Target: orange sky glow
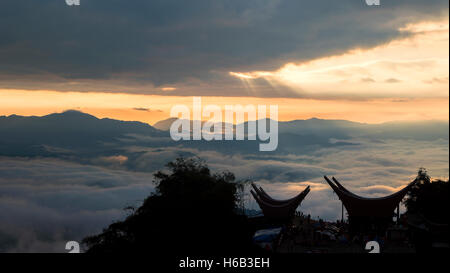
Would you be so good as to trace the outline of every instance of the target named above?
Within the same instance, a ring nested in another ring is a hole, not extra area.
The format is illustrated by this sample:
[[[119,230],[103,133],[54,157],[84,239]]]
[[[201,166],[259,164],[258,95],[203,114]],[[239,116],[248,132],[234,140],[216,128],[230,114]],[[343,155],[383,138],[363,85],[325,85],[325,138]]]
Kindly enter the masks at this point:
[[[240,104],[244,105],[251,104],[278,105],[280,120],[308,119],[314,117],[326,119],[341,119],[369,123],[408,120],[449,120],[449,19],[438,22],[423,22],[406,26],[399,31],[407,30],[415,34],[407,38],[398,39],[371,49],[354,49],[344,54],[322,58],[303,63],[289,62],[275,71],[260,71],[228,72],[227,76],[240,78],[244,88],[253,89],[252,81],[259,78],[264,79],[274,87],[283,86],[299,92],[303,98],[270,98],[258,97],[258,90],[253,90],[256,97],[232,97],[206,96],[202,97],[202,104],[214,104],[219,106]],[[41,90],[0,89],[0,115],[44,115],[70,109],[82,111],[101,118],[106,117],[123,120],[136,120],[151,124],[170,117],[170,108],[177,103],[192,107],[192,96],[171,96],[170,92],[181,88],[176,85],[163,88],[167,95],[153,95],[120,93]],[[226,93],[226,85],[222,93]]]
[[[170,117],[170,110],[173,105],[182,104],[192,107],[192,97],[184,97],[128,94],[39,91],[9,90],[0,90],[0,115],[44,115],[56,112],[60,112],[70,109],[82,111],[101,118],[106,117],[123,120],[135,120],[153,124],[158,121]],[[326,119],[343,119],[360,122],[371,123],[379,123],[388,121],[409,120],[448,120],[449,112],[449,98],[411,99],[382,99],[360,100],[330,100],[283,98],[223,97],[202,97],[202,105],[213,104],[220,106],[240,104],[245,105],[249,103],[265,105],[278,105],[279,111],[279,120],[307,119],[314,117]]]

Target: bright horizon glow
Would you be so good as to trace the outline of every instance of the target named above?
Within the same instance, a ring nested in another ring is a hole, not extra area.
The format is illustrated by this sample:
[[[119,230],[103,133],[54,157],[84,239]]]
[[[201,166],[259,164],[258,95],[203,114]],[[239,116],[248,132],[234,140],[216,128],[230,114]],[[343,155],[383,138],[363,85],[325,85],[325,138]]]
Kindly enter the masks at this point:
[[[62,92],[42,90],[34,91],[0,89],[0,115],[10,115],[14,114],[27,116],[34,115],[40,116],[71,109],[81,111],[101,118],[105,117],[130,121],[139,121],[151,124],[170,117],[170,108],[176,104],[184,104],[191,108],[193,102],[192,97],[131,94],[119,93],[108,93]],[[279,121],[285,121],[299,119],[319,118],[326,119],[342,119],[365,123],[379,123],[393,121],[440,120],[448,121],[449,113],[449,99],[439,99],[435,98],[423,99],[378,99],[355,101],[357,100],[327,100],[292,98],[223,97],[202,97],[202,105],[213,104],[220,106],[240,104],[245,105],[250,104],[279,105]]]
[[[321,58],[302,63],[289,62],[278,69],[273,71],[230,72],[230,75],[246,81],[245,85],[252,86],[252,81],[261,77],[274,86],[285,86],[300,94],[310,97],[319,98],[390,98],[394,97],[403,98],[448,98],[449,76],[449,18],[439,22],[423,22],[406,26],[398,30],[414,34],[405,38],[394,40],[388,43],[369,49],[355,49],[343,54]]]

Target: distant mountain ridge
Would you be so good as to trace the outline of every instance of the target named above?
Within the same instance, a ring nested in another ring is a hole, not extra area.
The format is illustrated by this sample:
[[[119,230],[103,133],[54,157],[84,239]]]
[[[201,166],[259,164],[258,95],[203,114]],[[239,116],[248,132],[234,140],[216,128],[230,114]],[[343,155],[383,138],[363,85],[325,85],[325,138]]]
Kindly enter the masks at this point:
[[[278,126],[279,134],[314,135],[337,138],[362,137],[369,136],[375,138],[410,138],[419,140],[434,139],[440,138],[445,139],[449,138],[449,121],[399,121],[387,122],[379,124],[374,124],[362,123],[344,120],[331,120],[315,118],[310,119],[302,120],[282,121],[278,122]],[[161,131],[169,131],[171,124],[178,118],[171,118],[154,123]],[[258,121],[248,121],[244,123],[244,127],[248,128],[249,124],[256,123]],[[269,126],[268,118],[266,126]]]
[[[0,156],[59,156],[67,151],[71,151],[83,157],[98,155],[111,155],[123,153],[123,148],[129,145],[163,148],[180,147],[221,152],[225,154],[247,154],[258,153],[259,141],[244,140],[240,141],[173,141],[170,137],[168,130],[175,118],[164,120],[155,124],[156,128],[145,123],[133,121],[123,121],[106,118],[100,119],[88,114],[77,111],[71,110],[65,112],[52,114],[40,117],[34,116],[28,117],[13,115],[0,117]],[[335,147],[345,145],[358,145],[358,139],[364,139],[375,142],[381,142],[387,139],[407,139],[423,141],[432,141],[440,139],[448,142],[449,136],[449,123],[443,121],[391,122],[380,124],[367,124],[342,120],[327,120],[312,118],[313,119],[279,122],[278,147],[274,153],[302,153],[328,147]],[[244,122],[245,134],[249,124],[256,121]],[[127,156],[139,156],[130,154]]]
[[[160,131],[145,123],[139,122],[122,121],[106,118],[101,119],[79,111],[70,110],[60,113],[56,113],[40,117],[35,116],[27,117],[15,115],[7,116],[0,116],[0,148],[6,149],[13,144],[32,145],[52,145],[68,147],[87,147],[97,145],[101,142],[110,142],[115,140],[128,134],[138,134],[156,136],[166,136],[167,133]]]
[[[87,131],[101,131],[107,133],[117,133],[129,131],[147,133],[156,133],[159,131],[148,124],[136,121],[124,121],[107,118],[100,119],[92,115],[74,110],[70,110],[60,113],[55,113],[47,115],[41,117],[37,116],[29,116],[31,117],[14,115],[8,116],[0,116],[0,131],[19,129],[24,130],[43,130],[62,131],[66,130]],[[59,127],[55,128],[49,127],[50,125],[54,126],[56,125]]]
[[[167,119],[161,120],[157,122],[153,125],[153,127],[159,130],[166,131],[170,130],[170,127],[173,122],[179,119],[177,118],[169,118]]]
[[[72,133],[76,133],[80,136],[91,136],[114,137],[129,134],[138,134],[154,136],[166,136],[171,125],[178,118],[171,118],[159,121],[152,126],[146,123],[135,121],[124,121],[107,118],[100,119],[89,114],[74,110],[70,110],[60,113],[55,113],[43,116],[20,116],[16,115],[0,116],[0,140],[12,135],[21,138],[33,138],[47,137],[51,134],[57,135]],[[449,121],[407,121],[389,122],[378,124],[371,124],[342,120],[332,120],[312,118],[304,120],[280,121],[278,125],[279,134],[314,135],[326,137],[342,138],[364,136],[381,137],[425,139],[430,138],[439,138],[448,139]],[[250,121],[243,124],[245,128],[258,121]],[[19,132],[23,136],[16,136]]]

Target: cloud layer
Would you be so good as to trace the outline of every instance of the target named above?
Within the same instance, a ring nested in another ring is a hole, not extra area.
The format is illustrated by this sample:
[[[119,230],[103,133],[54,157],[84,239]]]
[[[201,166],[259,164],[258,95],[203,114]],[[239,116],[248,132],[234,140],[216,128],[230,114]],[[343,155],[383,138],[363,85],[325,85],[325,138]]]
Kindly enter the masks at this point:
[[[87,166],[56,160],[35,160],[0,158],[0,252],[65,252],[65,242],[72,240],[79,241],[85,236],[95,234],[114,221],[121,219],[125,216],[124,207],[139,205],[143,200],[153,189],[151,175],[110,170],[98,167]]]
[[[0,252],[64,252],[65,241],[80,240],[85,236],[97,233],[113,221],[125,217],[124,207],[131,205],[139,205],[142,201],[153,189],[151,173],[163,169],[166,163],[180,156],[198,156],[205,160],[214,172],[228,170],[236,174],[238,179],[250,179],[262,186],[274,197],[282,199],[293,196],[310,184],[312,190],[300,207],[301,212],[328,220],[340,219],[340,201],[323,180],[323,175],[335,176],[347,187],[358,194],[371,197],[385,196],[401,188],[414,178],[416,172],[419,167],[428,167],[432,177],[448,179],[448,140],[441,139],[431,140],[402,140],[389,139],[378,141],[363,139],[352,139],[360,144],[318,148],[302,153],[293,153],[268,155],[256,154],[227,154],[216,151],[178,146],[174,147],[152,147],[127,139],[115,155],[106,156],[100,155],[84,162],[94,165],[86,165],[54,159],[0,158]],[[248,194],[245,198],[245,205],[251,209],[258,209],[257,205]]]
[[[448,2],[436,0],[430,1],[388,1],[376,8],[367,6],[364,1],[333,1],[255,0],[209,1],[205,0],[185,1],[162,0],[154,1],[141,1],[131,4],[124,0],[84,1],[80,7],[69,7],[62,1],[21,1],[7,0],[0,3],[0,32],[2,36],[0,44],[0,86],[9,88],[114,91],[164,94],[171,83],[181,83],[185,91],[170,89],[173,94],[185,94],[193,91],[192,87],[210,94],[223,93],[223,89],[215,90],[214,86],[227,86],[229,94],[242,95],[243,90],[239,81],[228,76],[228,71],[270,70],[275,69],[288,62],[299,62],[342,53],[355,48],[368,48],[385,43],[393,39],[409,35],[413,32],[398,30],[409,23],[448,16]],[[266,84],[259,87],[262,95],[273,95],[274,89]],[[287,96],[295,95],[287,89],[279,89],[280,95]]]

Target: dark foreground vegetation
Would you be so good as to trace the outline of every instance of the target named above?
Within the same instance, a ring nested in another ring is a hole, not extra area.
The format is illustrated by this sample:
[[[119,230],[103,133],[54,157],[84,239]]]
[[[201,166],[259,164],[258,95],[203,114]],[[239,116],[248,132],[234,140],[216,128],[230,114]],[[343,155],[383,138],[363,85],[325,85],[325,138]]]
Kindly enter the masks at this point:
[[[420,168],[418,174],[415,184],[408,193],[407,197],[404,203],[407,209],[406,215],[408,220],[409,231],[417,252],[422,252],[426,253],[435,252],[449,252],[449,236],[450,208],[449,181],[439,180],[441,179],[434,180],[428,175],[426,169]]]
[[[245,216],[239,213],[243,188],[243,182],[235,181],[235,176],[228,172],[213,174],[204,162],[198,159],[188,159],[180,158],[167,165],[171,173],[157,172],[154,176],[154,183],[156,183],[156,191],[145,200],[142,206],[136,209],[132,209],[132,213],[124,220],[112,224],[99,235],[85,238],[83,242],[88,248],[87,252],[152,252],[178,254],[233,254],[252,251],[253,247],[251,241],[254,230],[250,226]]]
[[[443,224],[449,224],[450,216],[449,210],[450,206],[450,202],[449,181],[445,181],[438,179],[433,181],[425,169],[421,168],[418,172],[418,176],[415,180],[416,182],[408,193],[407,197],[404,203],[409,214],[416,214],[421,216],[426,220],[436,223]]]

